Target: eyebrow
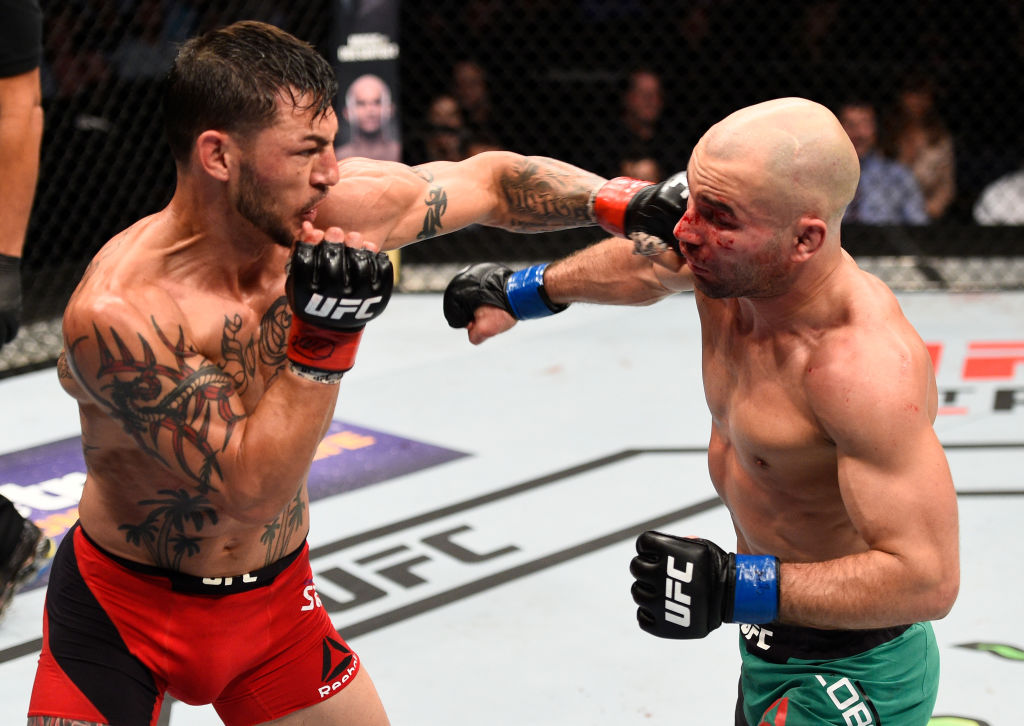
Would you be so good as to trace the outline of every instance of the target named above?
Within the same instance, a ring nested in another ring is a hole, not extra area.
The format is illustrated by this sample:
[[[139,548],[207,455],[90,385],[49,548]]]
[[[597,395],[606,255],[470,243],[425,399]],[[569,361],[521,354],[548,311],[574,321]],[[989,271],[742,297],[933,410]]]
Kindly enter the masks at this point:
[[[314,143],[320,146],[325,146],[331,144],[331,140],[323,136],[316,134],[307,134],[302,140]]]
[[[730,216],[735,217],[737,216],[733,208],[729,205],[725,203],[708,197],[702,194],[697,194],[696,197],[700,203],[711,207]]]

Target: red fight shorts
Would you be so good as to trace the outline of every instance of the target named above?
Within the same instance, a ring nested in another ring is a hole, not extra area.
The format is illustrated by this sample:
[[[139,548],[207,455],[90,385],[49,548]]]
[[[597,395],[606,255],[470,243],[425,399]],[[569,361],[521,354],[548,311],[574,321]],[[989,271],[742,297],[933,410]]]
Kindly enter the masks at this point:
[[[340,691],[356,677],[361,660],[337,634],[314,589],[307,544],[267,568],[235,577],[202,578],[135,563],[102,551],[77,524],[63,540],[51,566],[44,616],[42,649],[27,715],[57,717],[131,726],[156,725],[165,692],[191,705],[212,704],[228,726],[261,723],[316,704]]]

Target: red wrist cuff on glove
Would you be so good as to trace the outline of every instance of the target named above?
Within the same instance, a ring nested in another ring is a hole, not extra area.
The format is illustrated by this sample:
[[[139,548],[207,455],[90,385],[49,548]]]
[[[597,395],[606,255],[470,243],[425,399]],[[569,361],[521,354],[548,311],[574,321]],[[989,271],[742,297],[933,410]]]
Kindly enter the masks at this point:
[[[599,190],[594,199],[593,208],[595,220],[607,231],[613,234],[621,236],[625,236],[625,214],[629,201],[642,189],[653,184],[651,182],[625,177],[616,177],[605,183]]]
[[[311,325],[293,316],[287,348],[287,355],[289,360],[301,366],[319,371],[334,373],[342,373],[353,367],[360,340],[364,329],[349,331],[334,330]]]

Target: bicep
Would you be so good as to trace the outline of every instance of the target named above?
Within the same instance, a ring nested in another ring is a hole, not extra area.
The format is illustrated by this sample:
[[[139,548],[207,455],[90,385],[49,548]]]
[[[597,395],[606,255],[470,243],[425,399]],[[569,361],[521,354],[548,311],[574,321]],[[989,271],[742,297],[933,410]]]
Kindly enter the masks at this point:
[[[846,363],[847,372],[836,374],[818,395],[817,412],[836,445],[840,491],[851,521],[869,547],[929,566],[936,566],[956,551],[956,496],[944,450],[933,428],[927,405],[929,371],[923,362],[909,362],[887,352],[871,361],[855,356]]]
[[[838,446],[838,470],[841,493],[851,521],[867,544],[873,549],[908,558],[941,558],[955,547],[957,532],[956,497],[949,468],[941,445],[931,428],[922,425],[910,428],[888,442],[871,441],[875,436],[865,436],[857,444],[846,440]],[[873,428],[877,423],[866,422],[865,428]]]
[[[489,180],[476,165],[464,163],[436,162],[413,167],[398,163],[359,159],[346,159],[339,163],[340,181],[330,192],[317,217],[317,227],[339,226],[347,231],[358,232],[384,250],[396,249],[407,244],[451,232],[473,223],[485,221],[495,205],[495,196]]]

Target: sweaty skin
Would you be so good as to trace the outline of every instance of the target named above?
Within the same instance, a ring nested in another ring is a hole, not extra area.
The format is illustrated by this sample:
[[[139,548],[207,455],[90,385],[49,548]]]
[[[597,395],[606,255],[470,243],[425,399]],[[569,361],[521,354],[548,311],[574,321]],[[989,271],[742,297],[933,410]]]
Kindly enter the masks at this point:
[[[630,240],[611,239],[548,266],[544,287],[554,302],[649,304],[676,291],[693,289],[702,330],[702,376],[712,423],[708,462],[712,483],[731,513],[740,553],[776,555],[782,561],[780,621],[820,628],[881,627],[941,618],[951,609],[959,587],[957,504],[949,468],[933,427],[938,397],[930,357],[889,288],[859,267],[840,246],[840,219],[856,188],[859,172],[856,153],[835,117],[823,106],[801,99],[778,99],[739,111],[712,127],[695,147],[687,169],[691,199],[675,230],[684,257],[667,252],[652,260],[632,253]],[[481,308],[469,332],[473,343],[512,327],[514,319],[495,308]]]
[[[82,527],[103,549],[128,559],[205,577],[238,575],[264,566],[300,546],[309,528],[306,476],[315,451],[333,416],[338,388],[301,379],[287,370],[285,352],[291,317],[284,291],[288,245],[299,236],[310,244],[326,238],[359,247],[391,249],[478,222],[525,232],[593,224],[586,207],[590,194],[604,179],[553,160],[501,152],[483,154],[461,163],[437,163],[414,169],[400,164],[359,159],[334,160],[332,144],[338,125],[332,111],[318,117],[281,99],[274,124],[244,140],[216,130],[201,133],[169,207],[134,224],[107,243],[90,265],[64,316],[65,352],[58,367],[63,387],[79,401],[87,475],[79,512]]]

